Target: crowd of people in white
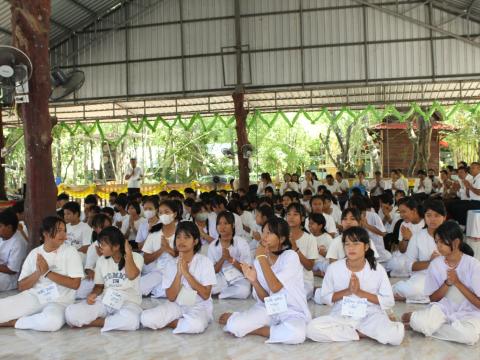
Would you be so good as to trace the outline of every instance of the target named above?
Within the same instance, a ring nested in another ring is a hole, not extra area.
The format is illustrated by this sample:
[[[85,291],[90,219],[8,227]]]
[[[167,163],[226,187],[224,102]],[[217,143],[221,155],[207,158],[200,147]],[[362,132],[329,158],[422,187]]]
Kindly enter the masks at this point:
[[[42,220],[41,245],[28,252],[28,231],[23,219],[23,203],[0,213],[0,291],[17,291],[0,299],[0,326],[43,331],[58,331],[66,324],[72,327],[99,327],[103,331],[172,328],[174,333],[203,333],[213,320],[213,295],[221,299],[255,299],[255,304],[247,310],[223,313],[217,320],[225,331],[237,337],[256,335],[265,337],[268,343],[301,344],[307,339],[318,342],[351,341],[367,337],[384,344],[400,345],[406,328],[436,338],[472,345],[480,339],[480,263],[465,241],[464,229],[467,211],[480,208],[480,163],[443,169],[438,176],[432,171],[419,170],[412,188],[400,170],[393,170],[387,179],[378,171],[369,181],[361,171],[352,183],[339,172],[320,180],[309,170],[300,181],[298,174],[286,174],[278,189],[267,172],[262,174],[260,183],[245,189],[224,190],[198,194],[193,190],[163,192],[155,196],[143,196],[139,193],[111,194],[108,205],[101,208],[95,194],[83,198],[83,208],[64,193],[57,197],[57,213]],[[392,310],[396,300],[426,304],[420,310],[395,318]],[[307,301],[330,306],[331,314],[312,319]],[[142,297],[164,298],[157,307],[142,309]],[[321,287],[315,288],[315,277],[323,278]],[[389,277],[403,278],[392,286]]]

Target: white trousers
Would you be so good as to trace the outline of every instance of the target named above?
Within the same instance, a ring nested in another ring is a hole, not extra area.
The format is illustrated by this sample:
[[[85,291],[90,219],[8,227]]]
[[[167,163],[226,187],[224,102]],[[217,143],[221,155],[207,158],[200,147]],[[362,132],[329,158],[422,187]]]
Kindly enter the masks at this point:
[[[165,328],[167,325],[175,320],[178,320],[177,326],[173,331],[174,334],[192,334],[203,333],[207,327],[212,317],[202,305],[197,305],[189,307],[179,305],[174,302],[168,301],[151,309],[144,310],[141,315],[141,323],[143,327],[149,328],[155,330]]]
[[[480,335],[480,318],[476,317],[468,317],[461,320],[449,321],[439,306],[435,304],[431,304],[428,308],[413,312],[410,321],[410,328],[427,336],[449,341],[473,345],[478,342]]]
[[[70,305],[66,308],[65,313],[66,321],[68,325],[76,327],[81,327],[89,324],[98,318],[105,318],[105,322],[101,332],[116,330],[133,331],[138,329],[140,324],[140,316],[142,309],[139,305],[129,302],[124,303],[119,310],[114,310],[105,306],[102,302],[101,298],[97,298],[95,304],[90,305],[85,301]]]
[[[20,293],[6,298],[0,299],[0,323],[4,323],[13,320],[18,319],[14,328],[21,329],[43,331],[57,331],[61,329],[65,323],[65,309],[66,305],[59,303],[53,303],[41,304],[36,296],[28,291],[24,291]]]
[[[320,305],[324,305],[321,299],[321,288],[317,288],[315,291],[313,298],[313,300],[316,304]]]
[[[406,298],[407,302],[422,303],[430,303],[429,297],[425,295],[424,290],[426,276],[424,272],[415,272],[408,280],[400,281],[393,285],[392,288],[394,293],[403,297]]]
[[[151,294],[155,298],[166,297],[165,291],[162,287],[163,274],[160,270],[156,270],[149,273],[142,275],[140,279],[140,288],[143,296],[147,296]]]
[[[306,323],[304,319],[299,316],[293,315],[273,316],[269,316],[264,306],[259,303],[247,310],[242,312],[234,312],[228,320],[223,330],[230,333],[237,337],[243,337],[257,329],[264,327],[270,327],[270,338],[265,342],[270,343],[299,344],[305,342],[306,330]]]
[[[399,251],[394,251],[391,258],[385,265],[386,270],[392,274],[389,274],[393,277],[409,277],[410,271],[411,263],[406,254]]]
[[[236,299],[244,299],[248,298],[251,292],[251,286],[247,279],[242,279],[238,280],[231,284],[227,282],[223,273],[219,272],[216,275],[217,284],[212,287],[212,294],[214,295],[218,294],[220,299],[225,299],[229,298]]]
[[[321,342],[330,342],[355,341],[360,339],[358,332],[383,344],[400,345],[404,337],[404,327],[402,323],[398,322],[392,322],[384,311],[380,311],[369,314],[364,318],[359,320],[343,317],[339,315],[332,315],[322,316],[312,320],[308,325],[307,330],[307,337],[314,341]]]
[[[17,282],[16,280],[17,278],[18,277],[3,273],[0,273],[0,291],[6,291],[13,290],[17,288]]]
[[[77,290],[76,293],[75,298],[78,299],[82,300],[87,298],[87,297],[92,291],[95,285],[94,280],[90,280],[85,278],[81,280],[81,282],[80,286]]]

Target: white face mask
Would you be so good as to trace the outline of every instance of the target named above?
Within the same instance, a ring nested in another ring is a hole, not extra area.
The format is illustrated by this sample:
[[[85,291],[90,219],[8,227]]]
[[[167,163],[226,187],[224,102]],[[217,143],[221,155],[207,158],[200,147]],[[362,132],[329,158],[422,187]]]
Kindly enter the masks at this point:
[[[174,216],[172,215],[167,214],[163,214],[159,216],[159,220],[162,224],[167,225],[168,225],[174,221]]]
[[[146,219],[150,219],[154,217],[156,214],[157,213],[153,210],[146,210],[145,209],[144,214],[146,218]]]

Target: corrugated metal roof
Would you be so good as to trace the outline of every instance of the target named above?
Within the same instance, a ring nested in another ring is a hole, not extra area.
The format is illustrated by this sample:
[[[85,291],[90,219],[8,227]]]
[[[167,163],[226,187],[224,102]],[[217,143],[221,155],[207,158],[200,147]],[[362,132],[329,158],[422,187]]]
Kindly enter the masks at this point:
[[[68,37],[72,30],[78,31],[89,25],[96,19],[106,14],[109,10],[126,2],[125,0],[51,0],[52,11],[51,16],[50,44],[54,44],[64,38]],[[11,13],[9,0],[0,0],[0,28],[11,31]],[[0,30],[0,44],[11,44],[11,36]]]
[[[369,105],[374,105],[379,108],[383,108],[386,104],[395,106],[399,109],[404,108],[409,108],[414,102],[420,106],[430,107],[435,102],[439,102],[445,106],[452,105],[460,101],[464,103],[480,103],[480,81],[456,81],[454,82],[419,83],[402,83],[380,84],[365,86],[353,86],[333,88],[314,88],[305,90],[296,90],[249,92],[245,95],[246,107],[252,112],[257,109],[263,112],[273,112],[278,110],[291,111],[297,111],[301,109],[308,111],[318,111],[322,109],[337,110],[345,106],[354,109],[363,109]],[[225,93],[211,96],[180,98],[133,98],[129,100],[116,100],[71,104],[51,104],[50,113],[57,117],[59,121],[74,122],[78,120],[88,122],[99,120],[103,122],[122,122],[127,118],[138,119],[144,117],[151,119],[161,116],[166,119],[171,119],[180,114],[184,116],[199,114],[203,116],[212,116],[216,114],[231,116],[234,112],[233,102],[230,94]],[[19,126],[19,120],[13,112],[4,108],[3,115],[3,121],[6,126]]]

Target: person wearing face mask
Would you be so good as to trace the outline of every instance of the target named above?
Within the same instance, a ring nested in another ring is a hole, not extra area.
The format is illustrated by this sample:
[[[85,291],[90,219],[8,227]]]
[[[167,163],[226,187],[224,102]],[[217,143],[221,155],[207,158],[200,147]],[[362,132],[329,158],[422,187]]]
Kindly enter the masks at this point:
[[[152,227],[159,223],[158,211],[159,207],[158,197],[154,196],[149,196],[144,202],[143,208],[144,210],[144,217],[148,220],[144,222],[138,227],[137,235],[135,241],[138,245],[138,249],[142,249],[145,241]]]
[[[209,233],[208,229],[209,225],[208,220],[209,214],[205,204],[202,202],[197,202],[192,205],[191,212],[192,217],[199,230],[200,234],[200,238],[202,246],[200,253],[206,256],[208,251],[209,244],[215,240]]]
[[[152,227],[149,234],[146,239],[142,248],[145,265],[142,271],[142,276],[140,280],[140,287],[143,295],[146,296],[150,294],[154,297],[165,297],[165,289],[162,288],[162,281],[165,269],[168,265],[176,256],[173,245],[174,241],[174,236],[178,222],[181,221],[181,214],[175,200],[165,200],[160,203],[158,212],[159,214],[159,219],[158,223]]]

